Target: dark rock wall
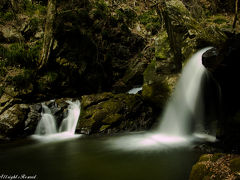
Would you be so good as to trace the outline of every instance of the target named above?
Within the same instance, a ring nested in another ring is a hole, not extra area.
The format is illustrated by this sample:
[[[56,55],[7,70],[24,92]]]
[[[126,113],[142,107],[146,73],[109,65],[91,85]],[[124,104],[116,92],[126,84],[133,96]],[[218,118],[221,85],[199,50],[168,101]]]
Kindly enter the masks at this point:
[[[221,100],[220,104],[221,108],[220,113],[220,117],[218,123],[218,129],[217,133],[218,137],[225,143],[225,147],[230,149],[234,146],[238,146],[234,148],[239,149],[239,145],[238,141],[240,136],[239,130],[240,126],[239,116],[240,104],[239,106],[240,96],[240,87],[238,84],[240,73],[239,69],[240,65],[240,60],[239,62],[240,56],[239,52],[240,50],[240,35],[234,35],[219,49],[212,49],[205,53],[203,60],[203,64],[208,68],[212,75],[219,85],[221,90]]]

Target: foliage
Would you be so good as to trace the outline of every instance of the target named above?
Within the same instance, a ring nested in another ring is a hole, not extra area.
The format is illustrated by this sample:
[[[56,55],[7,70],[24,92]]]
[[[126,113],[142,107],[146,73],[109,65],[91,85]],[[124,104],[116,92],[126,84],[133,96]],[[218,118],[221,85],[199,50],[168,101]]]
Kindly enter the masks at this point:
[[[27,0],[23,0],[23,2],[21,6],[23,7],[20,7],[30,15],[32,15],[36,13],[37,12],[38,12],[43,15],[46,14],[46,7],[42,5],[33,3],[30,2],[32,1]]]
[[[29,25],[32,32],[36,32],[38,30],[39,22],[40,24],[39,19],[40,18],[35,18],[37,17],[33,18],[30,20],[30,21]]]
[[[108,17],[110,12],[109,13],[109,9],[107,5],[104,0],[98,0],[100,1],[95,1],[97,2],[93,5],[95,6],[93,13],[94,14],[94,18],[99,19],[104,19]]]
[[[13,12],[11,11],[9,11],[3,12],[1,10],[0,15],[0,23],[5,21],[9,21],[13,20],[15,16]]]
[[[20,73],[19,75],[11,77],[8,77],[8,81],[12,83],[11,84],[18,88],[22,89],[23,88],[28,88],[32,81],[33,81],[34,73],[35,73],[34,70],[26,69],[24,69],[23,73]]]
[[[0,86],[0,98],[4,93],[4,87]]]
[[[0,57],[2,57],[5,62],[6,60],[5,65],[15,66],[19,65],[23,67],[29,67],[33,68],[36,67],[40,52],[42,45],[42,44],[43,43],[39,42],[34,45],[35,46],[30,47],[25,44],[20,43],[16,43],[12,44],[9,48],[5,48],[1,46],[0,47]]]
[[[150,31],[154,34],[156,34],[161,27],[161,21],[159,17],[155,11],[153,10],[149,10],[151,11],[147,11],[140,15],[138,18],[141,24],[145,25],[146,29],[146,30]]]
[[[134,25],[132,24],[135,23],[137,19],[137,15],[136,12],[131,9],[123,9],[121,8],[116,10],[116,14],[118,21],[125,23],[130,26]]]
[[[5,64],[4,58],[3,60],[0,56],[0,76],[5,76],[6,72],[5,67],[6,62]],[[0,45],[0,53],[2,51],[2,47]]]

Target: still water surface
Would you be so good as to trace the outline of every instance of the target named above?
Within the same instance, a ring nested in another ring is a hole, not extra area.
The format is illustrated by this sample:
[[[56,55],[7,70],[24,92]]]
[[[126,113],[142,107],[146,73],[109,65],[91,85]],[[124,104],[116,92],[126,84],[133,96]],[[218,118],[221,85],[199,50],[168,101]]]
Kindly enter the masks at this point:
[[[109,147],[107,141],[116,137],[82,137],[69,140],[44,143],[31,139],[27,139],[20,141],[2,144],[0,146],[0,174],[16,174],[37,175],[38,179],[45,180],[73,180],[77,179],[82,180],[161,180],[187,180],[192,166],[197,160],[199,158],[199,154],[195,152],[189,147],[185,147],[163,150],[145,151],[141,151],[141,149],[133,151],[123,151]]]

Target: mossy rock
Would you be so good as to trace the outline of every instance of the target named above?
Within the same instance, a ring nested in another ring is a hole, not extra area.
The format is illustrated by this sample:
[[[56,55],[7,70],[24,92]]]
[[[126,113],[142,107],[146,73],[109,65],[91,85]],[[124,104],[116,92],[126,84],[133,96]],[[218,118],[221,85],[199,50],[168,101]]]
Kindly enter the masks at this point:
[[[209,179],[211,175],[209,174],[210,172],[208,167],[202,162],[200,162],[196,164],[192,167],[191,173],[189,179],[190,180],[205,180]]]
[[[223,153],[214,153],[210,160],[213,162],[215,162],[222,157],[226,155]]]
[[[199,162],[210,161],[212,157],[212,154],[206,154],[202,155],[199,159]]]
[[[144,84],[143,86],[142,95],[144,99],[152,104],[157,108],[158,108],[162,109],[167,101],[169,96],[170,89],[169,88],[164,82],[160,81],[157,81],[150,84]]]
[[[27,116],[29,109],[28,105],[22,104],[16,104],[14,105],[3,112],[0,116],[0,132],[2,136],[9,137],[17,137],[22,135],[25,127],[24,122],[27,118]]]
[[[145,105],[142,99],[139,95],[121,94],[114,94],[106,92],[106,93],[97,94],[93,95],[88,95],[82,96],[81,105],[81,113],[78,124],[77,128],[77,132],[88,134],[110,133],[114,133],[118,132],[125,131],[125,130],[130,131],[150,128],[153,122],[153,118],[149,116],[153,114],[151,108],[147,105]]]
[[[239,157],[232,159],[230,162],[230,167],[232,171],[236,172],[240,172],[240,157]]]

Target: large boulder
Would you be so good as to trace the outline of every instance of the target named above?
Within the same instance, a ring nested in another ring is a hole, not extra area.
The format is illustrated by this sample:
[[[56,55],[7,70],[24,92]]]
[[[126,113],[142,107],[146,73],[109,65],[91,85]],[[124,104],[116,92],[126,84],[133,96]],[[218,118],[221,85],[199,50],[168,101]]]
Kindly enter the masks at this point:
[[[29,112],[26,119],[24,123],[24,135],[30,135],[34,134],[36,128],[39,121],[40,121],[41,117],[42,108],[41,104],[33,104],[35,105],[30,105],[29,108]]]
[[[138,95],[123,94],[101,93],[103,94],[90,95],[82,96],[81,105],[81,113],[77,127],[77,132],[88,134],[94,134],[113,133],[125,131],[144,130],[148,129],[152,126],[153,122],[152,115],[152,109],[147,105],[143,102],[142,98]]]
[[[240,177],[239,171],[240,169],[240,160],[239,155],[230,154],[216,153],[214,154],[205,154],[201,156],[199,160],[192,168],[189,180],[193,180],[212,179],[239,179]]]
[[[171,70],[171,63],[167,60],[155,60],[150,63],[144,72],[144,81],[142,95],[144,99],[148,102],[155,108],[158,113],[162,110],[173,91],[175,87],[178,77],[179,74],[172,71]]]
[[[27,115],[29,111],[29,106],[24,104],[16,104],[9,108],[0,115],[0,133],[2,136],[13,137],[21,136],[23,132],[25,125],[24,123],[27,118]]]
[[[219,85],[221,92],[221,110],[219,116],[221,117],[218,122],[218,126],[217,137],[222,141],[224,149],[239,151],[240,149],[240,145],[239,141],[240,135],[239,131],[240,125],[240,108],[239,104],[240,98],[240,93],[239,95],[240,87],[236,83],[238,82],[238,78],[240,75],[239,70],[240,64],[239,60],[240,56],[239,52],[240,50],[240,34],[234,35],[229,38],[226,43],[223,44],[221,48],[216,49],[212,49],[206,52],[203,56],[203,65],[208,69],[212,76]]]

